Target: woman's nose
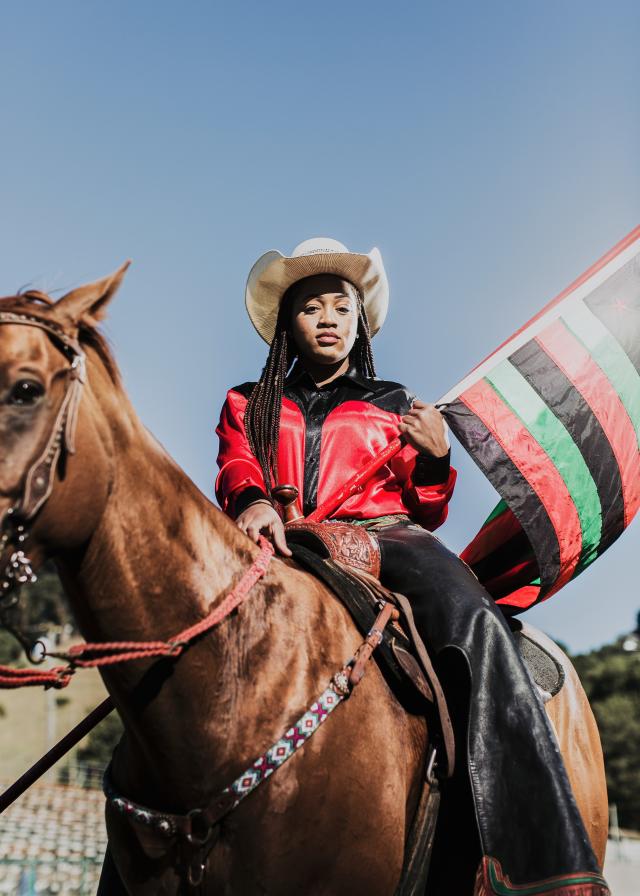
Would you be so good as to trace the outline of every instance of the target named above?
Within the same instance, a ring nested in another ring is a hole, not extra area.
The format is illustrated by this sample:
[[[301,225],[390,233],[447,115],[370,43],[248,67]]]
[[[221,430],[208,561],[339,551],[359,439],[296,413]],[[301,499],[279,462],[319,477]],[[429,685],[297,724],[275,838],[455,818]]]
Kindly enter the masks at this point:
[[[337,326],[337,315],[333,312],[329,310],[325,310],[320,316],[319,321],[319,326]]]

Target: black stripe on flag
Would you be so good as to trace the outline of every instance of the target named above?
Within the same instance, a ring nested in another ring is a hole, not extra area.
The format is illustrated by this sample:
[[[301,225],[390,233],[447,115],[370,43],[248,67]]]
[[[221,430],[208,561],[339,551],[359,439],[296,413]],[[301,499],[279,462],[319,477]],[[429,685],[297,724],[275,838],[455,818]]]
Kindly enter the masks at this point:
[[[534,339],[510,356],[510,360],[565,427],[580,451],[595,483],[603,512],[601,541],[598,546],[598,556],[616,540],[624,529],[624,505],[620,470],[609,441],[596,416],[583,396]]]
[[[441,410],[451,429],[479,467],[509,506],[526,532],[532,534],[530,541],[538,546],[539,552],[536,558],[539,562],[542,587],[542,593],[556,581],[560,573],[560,555],[558,539],[553,525],[539,497],[484,423],[461,400],[457,399]]]
[[[616,273],[585,299],[585,304],[611,333],[621,346],[640,375],[640,289],[638,285],[640,259],[636,257]]]
[[[533,553],[528,539],[524,531],[520,530],[519,532],[501,544],[480,560],[472,564],[472,570],[483,584],[503,575],[522,563],[533,558]],[[526,581],[513,581],[513,587],[520,587],[530,583],[530,578]],[[496,600],[505,595],[499,594],[492,594]]]

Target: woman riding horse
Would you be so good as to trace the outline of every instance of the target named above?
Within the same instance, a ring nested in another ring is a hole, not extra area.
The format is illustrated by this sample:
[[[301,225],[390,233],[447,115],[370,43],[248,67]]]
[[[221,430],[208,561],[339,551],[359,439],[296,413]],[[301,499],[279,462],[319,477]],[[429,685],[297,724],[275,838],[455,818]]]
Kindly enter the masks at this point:
[[[289,258],[273,251],[262,256],[251,269],[246,290],[246,305],[253,325],[271,348],[259,381],[230,389],[220,418],[217,496],[221,506],[252,539],[268,534],[280,554],[290,556],[282,514],[273,504],[274,487],[286,483],[298,488],[305,516],[369,461],[400,431],[405,442],[404,448],[336,511],[333,518],[367,527],[380,543],[382,584],[409,597],[418,629],[443,675],[465,761],[473,803],[479,861],[475,883],[475,894],[544,893],[548,896],[601,896],[609,893],[584,828],[553,733],[538,692],[522,662],[507,622],[467,566],[431,533],[444,522],[455,481],[445,423],[437,408],[414,398],[402,385],[376,377],[370,339],[383,325],[388,303],[387,279],[378,249],[366,254],[352,253],[334,239],[311,239],[299,245]]]

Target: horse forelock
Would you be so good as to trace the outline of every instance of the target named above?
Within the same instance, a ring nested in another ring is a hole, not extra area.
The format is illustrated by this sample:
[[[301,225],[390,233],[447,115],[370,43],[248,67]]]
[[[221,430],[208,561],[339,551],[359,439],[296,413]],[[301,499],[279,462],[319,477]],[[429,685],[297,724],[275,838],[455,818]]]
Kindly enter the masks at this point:
[[[46,323],[53,322],[60,326],[60,322],[51,311],[56,302],[47,294],[34,289],[10,296],[0,297],[0,311],[4,311],[31,314]],[[92,349],[98,356],[114,385],[121,386],[119,372],[106,337],[94,326],[81,320],[78,329],[77,337],[81,346]],[[69,331],[70,336],[76,335]]]

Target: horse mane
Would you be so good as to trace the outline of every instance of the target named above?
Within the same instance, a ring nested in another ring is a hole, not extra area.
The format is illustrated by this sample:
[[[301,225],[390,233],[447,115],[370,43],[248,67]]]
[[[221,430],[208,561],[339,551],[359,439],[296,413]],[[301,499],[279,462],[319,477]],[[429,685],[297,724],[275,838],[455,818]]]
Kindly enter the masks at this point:
[[[83,347],[91,349],[98,355],[114,385],[121,385],[119,372],[112,353],[106,336],[94,326],[81,319],[78,326],[78,340]],[[32,313],[46,322],[50,316],[45,310],[52,308],[56,302],[47,293],[30,289],[12,296],[0,297],[0,310]]]
[[[93,326],[81,321],[79,328],[79,341],[81,345],[91,348],[99,357],[106,369],[108,374],[114,385],[119,386],[121,385],[119,372],[114,359],[106,336]]]

